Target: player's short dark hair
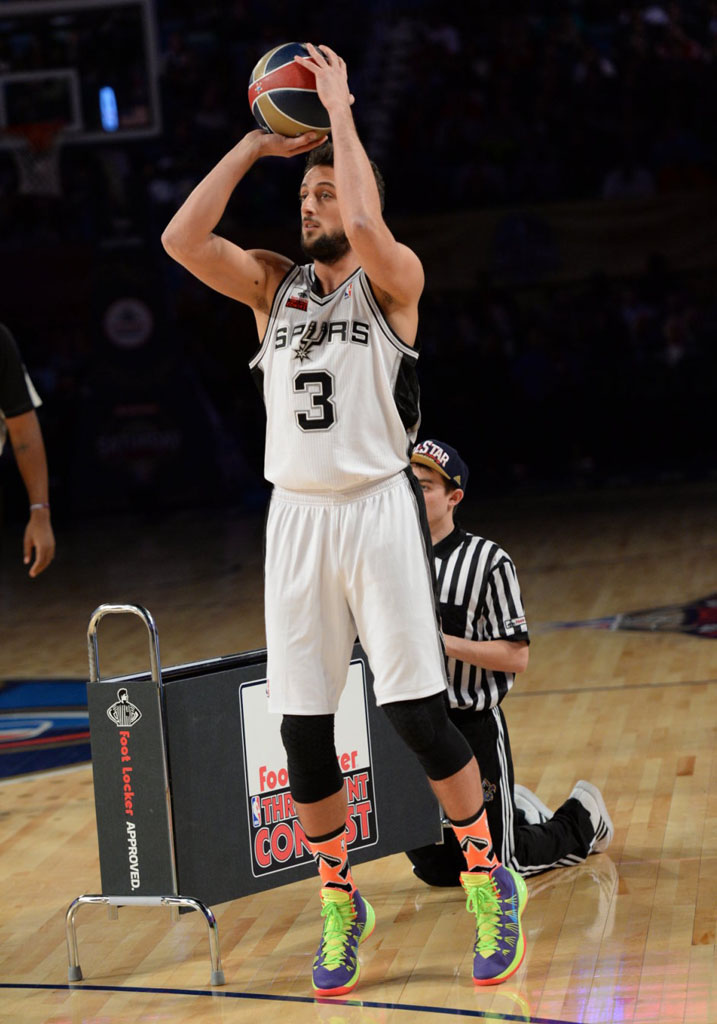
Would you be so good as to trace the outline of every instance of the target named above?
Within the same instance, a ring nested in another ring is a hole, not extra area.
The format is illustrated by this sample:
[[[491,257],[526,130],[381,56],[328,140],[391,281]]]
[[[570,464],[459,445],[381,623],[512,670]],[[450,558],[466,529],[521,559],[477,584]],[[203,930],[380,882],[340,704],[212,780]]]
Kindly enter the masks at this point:
[[[329,139],[320,146],[310,151],[306,158],[304,171],[305,175],[313,166],[334,166],[334,149],[333,144]],[[373,160],[369,162],[374,175],[379,195],[381,211],[383,211],[385,203],[385,181],[378,167]]]

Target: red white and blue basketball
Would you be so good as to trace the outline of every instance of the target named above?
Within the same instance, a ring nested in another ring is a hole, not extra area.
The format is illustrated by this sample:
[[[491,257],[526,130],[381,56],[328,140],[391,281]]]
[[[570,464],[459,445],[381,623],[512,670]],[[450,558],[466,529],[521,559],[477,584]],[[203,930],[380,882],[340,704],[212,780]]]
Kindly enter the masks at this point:
[[[319,99],[316,89],[314,74],[294,61],[295,56],[310,57],[305,44],[293,42],[277,46],[262,57],[253,69],[250,79],[248,92],[249,102],[253,115],[261,128],[285,136],[294,137],[309,131],[328,133],[330,124],[328,112]]]

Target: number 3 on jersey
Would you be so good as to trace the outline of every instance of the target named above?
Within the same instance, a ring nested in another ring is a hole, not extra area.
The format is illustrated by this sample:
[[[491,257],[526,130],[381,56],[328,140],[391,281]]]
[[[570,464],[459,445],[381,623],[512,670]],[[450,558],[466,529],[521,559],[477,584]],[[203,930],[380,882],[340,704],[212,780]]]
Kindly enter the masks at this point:
[[[305,431],[331,429],[336,419],[336,410],[332,398],[334,391],[334,379],[332,374],[325,370],[301,371],[293,378],[293,389],[295,393],[307,393],[310,397],[310,409],[306,411],[299,411],[295,413],[298,426]]]

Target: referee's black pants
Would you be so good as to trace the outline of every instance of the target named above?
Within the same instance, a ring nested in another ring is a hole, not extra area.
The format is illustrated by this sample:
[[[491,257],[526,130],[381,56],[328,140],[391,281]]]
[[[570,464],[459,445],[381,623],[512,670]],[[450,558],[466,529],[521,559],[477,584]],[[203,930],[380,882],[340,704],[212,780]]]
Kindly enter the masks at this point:
[[[495,854],[502,863],[525,875],[533,875],[558,867],[576,865],[587,858],[594,833],[589,814],[579,801],[569,798],[555,811],[553,817],[543,824],[527,824],[523,814],[516,809],[513,798],[514,772],[507,726],[502,710],[497,708],[479,712],[450,709],[449,716],[469,742],[478,762],[483,783],[484,801]],[[444,828],[444,843],[418,848],[407,852],[418,877],[429,884],[443,886],[460,885],[459,875],[467,866],[452,829]]]

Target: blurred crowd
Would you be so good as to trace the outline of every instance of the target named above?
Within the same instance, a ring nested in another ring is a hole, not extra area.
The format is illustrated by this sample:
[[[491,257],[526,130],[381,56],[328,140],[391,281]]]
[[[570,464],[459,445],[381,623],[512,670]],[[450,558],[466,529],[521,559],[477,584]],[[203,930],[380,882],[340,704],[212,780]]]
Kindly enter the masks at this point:
[[[705,477],[717,469],[711,422],[716,395],[717,365],[717,302],[712,275],[706,281],[678,273],[654,253],[634,280],[620,281],[599,272],[585,282],[547,292],[540,289],[514,291],[485,284],[456,300],[455,294],[427,295],[422,311],[422,337],[428,341],[422,359],[432,369],[422,395],[425,434],[460,438],[465,457],[489,492],[551,486],[596,486]],[[447,322],[455,325],[448,340],[442,328]]]
[[[227,7],[201,5],[165,22],[164,63],[166,135],[175,141],[180,168],[187,170],[187,161],[211,161],[247,124],[242,106],[247,69],[275,42],[294,37],[330,42],[348,60],[359,128],[371,153],[399,185],[391,201],[394,209],[412,212],[485,204],[560,200],[579,197],[636,197],[715,184],[715,126],[717,108],[717,4],[703,0],[660,4],[599,2],[496,4],[488,0],[453,6],[418,0],[362,4],[362,33],[356,33],[354,9],[335,5],[328,28],[322,7],[273,2],[274,16],[267,18],[266,5],[239,1]],[[163,168],[176,181],[178,167],[169,160]]]
[[[355,3],[300,5],[283,0],[157,0],[155,7],[162,129],[155,137],[37,148],[33,177],[9,150],[0,151],[0,252],[14,257],[5,285],[4,311],[45,397],[56,488],[70,490],[93,467],[97,508],[135,498],[140,507],[261,494],[262,408],[244,365],[254,350],[253,321],[243,310],[206,290],[169,262],[158,242],[163,226],[199,179],[252,124],[245,93],[251,67],[273,45],[296,38],[328,43],[347,59],[359,132],[388,182],[388,218],[545,203],[636,201],[717,188],[717,3],[703,0],[668,3],[542,0],[504,5],[485,0],[448,7],[433,0],[366,0],[358,17]],[[715,402],[717,301],[708,275],[667,263],[657,252],[645,252],[644,272],[629,279],[614,277],[608,265],[590,279],[518,288],[487,278],[462,291],[442,292],[428,286],[422,307],[424,429],[461,443],[492,488],[714,472],[705,413]],[[268,244],[255,228],[265,227],[273,245],[298,258],[297,166],[287,160],[254,167],[249,184],[232,199],[222,229],[241,243]],[[145,309],[123,308],[141,342],[126,345],[107,329],[108,307],[122,296],[134,297]],[[117,32],[117,47],[127,46],[127,84],[142,111],[145,98],[137,70],[136,38]],[[0,39],[0,67],[31,71],[49,55],[10,48]],[[191,466],[201,483],[183,488],[175,480]],[[111,488],[119,464],[132,485]],[[39,290],[47,306],[41,315],[36,304]]]
[[[642,197],[674,190],[700,188],[715,184],[715,135],[717,51],[717,4],[697,1],[690,3],[618,3],[522,4],[523,13],[507,13],[502,5],[481,3],[452,7],[422,23],[412,22],[397,130],[389,147],[395,158],[410,159],[417,174],[411,174],[406,202],[442,203],[458,195],[462,204],[550,201],[583,197]],[[427,146],[426,132],[434,136]]]

